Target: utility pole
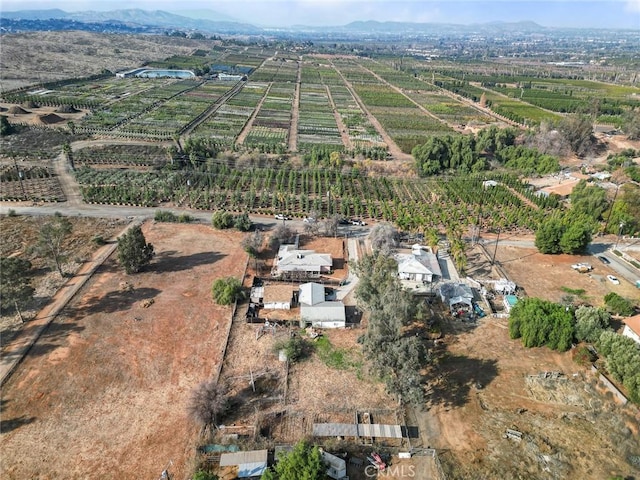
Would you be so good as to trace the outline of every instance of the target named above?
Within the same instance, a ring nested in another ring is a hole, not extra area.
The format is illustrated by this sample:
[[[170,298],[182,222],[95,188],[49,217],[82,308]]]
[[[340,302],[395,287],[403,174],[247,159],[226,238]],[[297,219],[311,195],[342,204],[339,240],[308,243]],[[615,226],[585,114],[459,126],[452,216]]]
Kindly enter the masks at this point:
[[[23,173],[19,168],[17,164],[16,158],[14,156],[14,164],[18,177],[23,196],[26,200],[26,194],[25,189],[23,183]]]
[[[498,229],[498,232],[495,245],[493,256],[491,261],[491,265],[494,265],[497,252],[499,239],[500,233],[500,229]]]

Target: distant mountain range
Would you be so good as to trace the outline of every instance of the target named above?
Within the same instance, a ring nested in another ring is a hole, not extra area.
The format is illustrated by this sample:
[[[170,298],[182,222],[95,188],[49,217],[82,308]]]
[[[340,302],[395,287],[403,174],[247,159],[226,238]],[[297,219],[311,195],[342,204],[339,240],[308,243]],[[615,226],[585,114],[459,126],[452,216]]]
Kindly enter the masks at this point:
[[[398,35],[484,33],[504,33],[509,32],[528,33],[550,30],[533,22],[495,22],[471,25],[424,23],[364,21],[357,21],[341,26],[311,27],[302,25],[278,28],[265,28],[241,22],[230,17],[210,10],[182,11],[183,15],[160,10],[150,11],[138,9],[127,9],[123,10],[66,12],[58,9],[49,10],[28,10],[8,12],[0,12],[0,27],[1,31],[42,30],[60,30],[81,29],[123,32],[123,31],[155,33],[172,29],[201,32],[207,34],[217,33],[228,34],[272,35],[276,32],[298,32],[332,34],[383,35]]]
[[[136,9],[131,9],[107,11],[90,11],[68,12],[57,9],[48,10],[27,10],[8,12],[0,12],[0,27],[6,29],[9,25],[16,29],[18,24],[33,25],[54,20],[58,22],[63,21],[77,23],[131,26],[130,27],[137,30],[141,27],[154,28],[175,29],[199,31],[205,33],[231,33],[258,34],[262,32],[261,28],[235,21],[229,17],[212,11],[200,12],[188,12],[194,15],[201,14],[200,18],[194,18],[159,10],[151,11]]]

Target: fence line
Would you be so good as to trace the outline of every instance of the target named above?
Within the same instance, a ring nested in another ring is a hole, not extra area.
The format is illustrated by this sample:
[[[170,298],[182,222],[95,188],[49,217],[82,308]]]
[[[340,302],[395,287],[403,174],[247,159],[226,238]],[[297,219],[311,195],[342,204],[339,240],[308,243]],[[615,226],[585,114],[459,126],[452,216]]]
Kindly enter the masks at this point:
[[[234,322],[234,318],[237,311],[238,302],[236,298],[233,307],[232,312],[230,316],[221,358],[218,367],[217,372],[215,376],[215,383],[217,384],[219,381],[224,363],[225,358],[230,336],[231,330]],[[241,278],[241,283],[244,279],[247,271],[250,258],[248,255],[247,257]]]

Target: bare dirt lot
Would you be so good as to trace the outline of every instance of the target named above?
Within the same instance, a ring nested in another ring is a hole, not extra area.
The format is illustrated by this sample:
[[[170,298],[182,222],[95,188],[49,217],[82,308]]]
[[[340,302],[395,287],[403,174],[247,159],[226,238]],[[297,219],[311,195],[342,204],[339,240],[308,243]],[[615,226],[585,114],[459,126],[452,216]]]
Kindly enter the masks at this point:
[[[496,254],[496,263],[523,291],[528,297],[536,297],[555,302],[559,302],[565,295],[573,295],[575,301],[601,307],[605,295],[613,291],[626,298],[634,299],[638,298],[638,289],[624,278],[620,278],[620,285],[615,285],[606,279],[607,274],[617,275],[615,271],[592,256],[580,255],[547,255],[539,253],[535,247],[509,245],[509,241],[534,240],[533,236],[506,237],[502,236]],[[496,279],[501,276],[500,271],[491,265],[480,249],[476,247],[469,252],[470,266],[467,270],[470,276],[479,281],[486,275]],[[588,263],[594,268],[590,273],[579,273],[571,268],[571,265],[580,262]],[[494,253],[495,237],[486,236],[486,247],[490,255]],[[585,291],[579,294],[572,293],[568,290]]]
[[[428,436],[430,444],[443,452],[440,456],[449,478],[472,479],[559,478],[576,479],[634,475],[638,472],[628,459],[640,460],[639,411],[634,405],[623,407],[613,401],[611,393],[605,391],[588,369],[575,363],[570,352],[560,353],[544,348],[525,349],[519,341],[508,338],[508,319],[486,317],[473,324],[453,320],[443,311],[445,343],[437,347],[437,366],[431,375],[429,410],[417,416],[421,430]],[[535,249],[505,245],[499,247],[496,257],[500,268],[529,295],[557,302],[567,293],[562,287],[585,290],[577,300],[601,306],[603,295],[612,290],[635,299],[632,285],[612,285],[603,278],[609,272],[604,264],[595,265],[592,274],[580,274],[570,269],[570,264],[590,259],[564,255],[540,255]],[[468,273],[478,280],[497,278],[501,275],[477,246],[469,254]],[[508,428],[522,433],[521,441],[504,437]],[[562,372],[557,378],[540,378],[544,372]]]
[[[240,236],[237,232],[215,232],[206,225],[152,224],[144,226],[145,237],[155,246],[157,254],[152,264],[142,273],[130,276],[123,273],[112,255],[41,337],[22,364],[3,388],[0,477],[10,479],[40,478],[157,478],[170,461],[176,478],[184,478],[192,468],[193,446],[199,431],[186,415],[186,407],[192,388],[215,373],[221,358],[231,308],[216,306],[210,296],[211,282],[218,276],[242,276],[247,255],[238,247]]]
[[[187,55],[201,46],[211,47],[212,42],[199,41],[166,36],[105,34],[78,31],[74,32],[41,32],[2,35],[2,78],[0,82],[0,90],[4,91],[28,85],[75,77],[82,77],[98,74],[104,69],[114,72],[129,68],[133,68],[153,60],[161,60],[175,54]]]
[[[17,256],[29,260],[32,264],[32,285],[36,290],[33,300],[23,311],[23,317],[28,320],[34,317],[39,309],[45,305],[67,279],[62,277],[47,264],[46,259],[41,258],[31,251],[38,237],[38,233],[43,221],[43,217],[13,216],[0,216],[0,229],[2,236],[0,243],[0,256],[5,257]],[[125,220],[91,218],[87,217],[67,217],[72,224],[72,232],[63,244],[68,259],[62,268],[66,272],[74,272],[85,261],[91,258],[92,253],[99,248],[92,240],[96,235],[100,235],[106,240],[112,239],[127,225]],[[11,340],[22,325],[18,316],[15,312],[8,312],[0,318],[0,345],[4,345]]]

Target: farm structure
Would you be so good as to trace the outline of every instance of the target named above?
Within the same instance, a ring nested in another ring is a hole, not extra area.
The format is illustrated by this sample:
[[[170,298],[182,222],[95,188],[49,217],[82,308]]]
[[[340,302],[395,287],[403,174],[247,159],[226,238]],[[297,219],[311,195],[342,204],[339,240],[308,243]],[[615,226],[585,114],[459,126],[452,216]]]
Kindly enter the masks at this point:
[[[299,297],[300,307],[300,326],[303,327],[309,325],[316,328],[344,328],[346,320],[345,305],[340,301],[326,301],[325,287],[320,284],[311,282],[300,285],[300,293]]]
[[[472,288],[468,285],[463,283],[444,283],[439,288],[440,297],[444,305],[447,305],[451,314],[457,317],[462,317],[474,313],[473,302],[474,296]]]
[[[263,306],[264,309],[284,310],[289,310],[294,302],[294,293],[295,287],[290,284],[270,283],[267,282],[263,287],[258,287],[263,289],[262,297],[260,297],[259,301]]]
[[[322,449],[321,456],[323,461],[327,467],[326,474],[330,477],[336,480],[341,480],[347,477],[346,461],[339,457],[323,450]]]
[[[223,453],[220,457],[220,467],[236,467],[237,469],[236,478],[252,478],[261,476],[267,468],[268,450],[254,450],[252,451],[245,451],[230,453]]]

